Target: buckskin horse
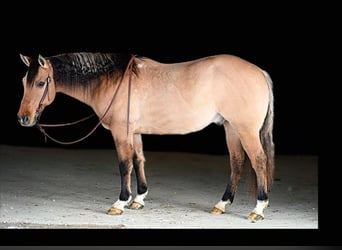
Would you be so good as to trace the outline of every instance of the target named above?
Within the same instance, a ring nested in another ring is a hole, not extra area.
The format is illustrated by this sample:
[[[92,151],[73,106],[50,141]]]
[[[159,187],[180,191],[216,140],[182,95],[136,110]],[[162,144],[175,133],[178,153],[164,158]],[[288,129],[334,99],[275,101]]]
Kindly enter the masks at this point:
[[[273,84],[269,74],[252,63],[237,56],[221,54],[177,63],[162,63],[143,56],[115,53],[98,53],[82,52],[80,53],[66,53],[48,57],[39,56],[35,58],[19,54],[28,69],[22,80],[24,89],[23,97],[17,116],[21,125],[26,127],[39,126],[39,118],[45,107],[53,102],[58,91],[68,95],[90,106],[99,118],[99,124],[111,131],[118,156],[121,181],[121,189],[118,199],[106,213],[111,214],[122,214],[125,208],[140,209],[144,207],[144,200],[148,192],[148,187],[145,175],[142,134],[184,134],[201,130],[213,122],[224,126],[231,168],[230,177],[221,199],[211,210],[212,215],[225,213],[226,206],[232,204],[247,156],[250,161],[253,171],[256,205],[247,218],[252,222],[264,220],[264,210],[269,204],[268,196],[273,181],[274,167],[273,119],[274,115]],[[137,179],[137,193],[132,201],[131,182],[131,173],[134,168]]]

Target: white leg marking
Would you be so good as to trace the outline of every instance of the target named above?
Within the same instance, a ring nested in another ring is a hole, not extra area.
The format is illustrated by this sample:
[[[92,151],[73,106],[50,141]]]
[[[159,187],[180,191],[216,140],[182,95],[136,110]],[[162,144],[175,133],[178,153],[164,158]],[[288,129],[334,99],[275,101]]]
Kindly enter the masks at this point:
[[[225,212],[225,209],[226,205],[230,205],[231,204],[230,200],[224,201],[220,200],[214,207],[224,212]]]
[[[118,209],[119,209],[123,211],[124,211],[124,207],[128,206],[128,203],[131,201],[132,197],[131,195],[127,201],[123,201],[119,199],[111,206]]]
[[[134,200],[134,202],[136,202],[142,205],[143,206],[145,205],[144,200],[146,197],[148,193],[148,191],[145,192],[145,193],[138,195],[140,194],[137,194]]]
[[[263,210],[268,206],[269,202],[268,200],[262,200],[264,201],[258,200],[257,199],[257,203],[256,206],[252,212],[253,212],[264,217]]]

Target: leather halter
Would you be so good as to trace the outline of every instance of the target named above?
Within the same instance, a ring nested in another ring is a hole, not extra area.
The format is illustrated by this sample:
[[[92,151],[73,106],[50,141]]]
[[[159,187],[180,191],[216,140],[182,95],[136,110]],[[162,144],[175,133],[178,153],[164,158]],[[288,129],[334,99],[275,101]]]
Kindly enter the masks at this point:
[[[42,96],[37,109],[36,112],[39,113],[41,108],[43,104],[43,102],[48,94],[49,89],[49,85],[51,81],[51,78],[48,74],[45,86],[44,92]],[[49,95],[48,98],[49,100]]]

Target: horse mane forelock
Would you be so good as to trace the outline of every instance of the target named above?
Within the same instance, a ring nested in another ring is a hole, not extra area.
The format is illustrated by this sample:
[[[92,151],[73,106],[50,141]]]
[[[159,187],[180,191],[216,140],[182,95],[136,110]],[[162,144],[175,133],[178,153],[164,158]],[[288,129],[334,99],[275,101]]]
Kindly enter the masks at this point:
[[[98,81],[100,76],[105,76],[114,80],[114,82],[123,75],[131,58],[132,55],[128,54],[114,53],[99,53],[82,52],[78,53],[67,53],[49,57],[47,57],[53,68],[55,83],[73,89],[81,86],[87,89],[91,87],[95,87],[101,85],[102,81]],[[34,77],[37,74],[39,65],[37,60],[33,60],[30,65],[30,69],[28,72],[28,83],[33,84]],[[135,62],[133,62],[133,73],[137,75],[137,68]]]

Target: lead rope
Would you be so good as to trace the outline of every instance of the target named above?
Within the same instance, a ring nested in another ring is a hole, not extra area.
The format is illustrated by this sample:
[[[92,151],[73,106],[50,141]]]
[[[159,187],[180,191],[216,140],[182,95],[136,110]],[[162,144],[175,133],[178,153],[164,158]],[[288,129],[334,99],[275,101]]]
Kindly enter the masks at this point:
[[[131,63],[128,65],[130,74],[129,74],[128,91],[127,108],[127,120],[126,129],[127,135],[128,137],[129,129],[130,112],[130,105],[131,89],[131,79],[133,67],[133,63]],[[132,58],[134,57],[133,55]]]
[[[85,139],[91,135],[97,128],[102,122],[104,118],[108,112],[114,100],[123,81],[123,79],[129,69],[128,97],[127,110],[127,134],[128,136],[129,128],[129,120],[130,106],[131,84],[131,78],[133,67],[133,61],[135,57],[133,54],[124,73],[121,79],[116,88],[112,98],[104,113],[94,128],[84,136],[82,138],[72,141],[67,142],[58,140],[47,134],[43,127],[55,127],[68,126],[73,125],[88,119],[95,115],[94,114],[74,122],[61,124],[41,124],[37,123],[37,128],[43,133],[45,138],[46,143],[47,139],[48,138],[53,141],[60,144],[67,145],[74,144],[79,142]],[[39,104],[38,111],[41,107],[42,103],[46,96],[48,91],[48,83],[45,91]],[[50,80],[48,80],[49,84]],[[50,77],[47,78],[50,79]]]

